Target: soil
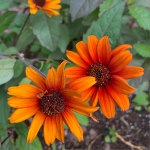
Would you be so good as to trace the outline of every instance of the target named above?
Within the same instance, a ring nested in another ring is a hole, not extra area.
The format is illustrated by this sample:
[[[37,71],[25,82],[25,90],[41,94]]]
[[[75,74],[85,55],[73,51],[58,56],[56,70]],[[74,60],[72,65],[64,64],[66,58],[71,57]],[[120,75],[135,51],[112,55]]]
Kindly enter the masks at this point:
[[[59,142],[61,141],[56,140],[55,145],[56,143],[56,150],[137,150],[137,147],[136,149],[130,146],[129,146],[123,142],[122,142],[118,137],[116,142],[115,143],[109,142],[111,143],[106,143],[104,140],[104,136],[109,135],[109,131],[108,128],[110,127],[116,130],[117,133],[126,141],[136,146],[138,146],[142,148],[141,150],[150,150],[150,115],[148,111],[147,112],[143,106],[141,111],[135,111],[134,109],[134,105],[136,104],[131,103],[130,105],[130,109],[124,112],[120,110],[120,109],[117,105],[116,108],[116,113],[115,117],[111,119],[107,119],[100,111],[95,112],[94,114],[97,118],[101,118],[100,119],[99,123],[94,122],[90,117],[89,120],[89,126],[81,126],[83,130],[84,134],[84,139],[80,142],[78,142],[77,138],[71,133],[69,129],[65,129],[65,143]],[[41,143],[42,141],[43,150],[51,150],[51,146],[48,147],[45,143],[42,131],[40,131],[39,136]]]

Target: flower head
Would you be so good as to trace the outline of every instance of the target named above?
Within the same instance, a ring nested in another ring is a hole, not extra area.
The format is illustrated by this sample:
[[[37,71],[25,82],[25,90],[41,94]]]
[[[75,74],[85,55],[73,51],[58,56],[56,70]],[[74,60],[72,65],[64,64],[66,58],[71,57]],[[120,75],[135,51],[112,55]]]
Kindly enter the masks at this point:
[[[79,141],[83,139],[83,132],[78,122],[76,117],[71,110],[79,113],[84,115],[93,117],[91,113],[96,111],[99,107],[95,108],[90,106],[76,98],[81,97],[81,94],[75,91],[65,87],[65,81],[66,83],[64,68],[67,61],[63,61],[58,67],[56,72],[53,67],[49,70],[47,75],[45,79],[43,77],[30,67],[27,67],[26,72],[27,77],[35,83],[38,87],[28,84],[23,84],[19,86],[15,87],[10,87],[7,94],[14,95],[8,99],[8,103],[11,107],[18,108],[12,115],[9,119],[11,123],[16,123],[21,122],[35,115],[30,126],[28,134],[27,141],[31,143],[34,139],[43,123],[44,123],[44,136],[47,146],[54,142],[56,137],[59,140],[64,142],[64,129],[63,120],[71,131],[78,139]]]
[[[130,62],[132,58],[130,51],[125,49],[132,48],[130,45],[126,44],[121,45],[117,47],[111,52],[111,50],[109,42],[109,38],[106,36],[99,40],[93,35],[88,37],[87,45],[85,42],[81,41],[76,44],[76,46],[78,53],[73,52],[71,51],[67,51],[67,57],[73,62],[79,66],[67,68],[65,71],[66,73],[66,77],[70,79],[67,84],[68,84],[68,88],[71,88],[80,92],[82,92],[82,98],[81,98],[84,102],[90,98],[90,106],[97,106],[98,99],[102,111],[104,115],[108,118],[115,117],[115,102],[120,106],[123,111],[129,109],[129,100],[127,95],[133,93],[135,89],[129,85],[125,79],[131,79],[143,75],[143,68],[131,66],[127,66]]]
[[[50,17],[53,15],[60,15],[58,14],[60,13],[55,10],[52,9],[60,9],[61,7],[62,6],[58,4],[62,1],[60,0],[28,0],[28,2],[30,9],[30,13],[32,14],[36,14],[38,10],[39,9],[40,9]]]

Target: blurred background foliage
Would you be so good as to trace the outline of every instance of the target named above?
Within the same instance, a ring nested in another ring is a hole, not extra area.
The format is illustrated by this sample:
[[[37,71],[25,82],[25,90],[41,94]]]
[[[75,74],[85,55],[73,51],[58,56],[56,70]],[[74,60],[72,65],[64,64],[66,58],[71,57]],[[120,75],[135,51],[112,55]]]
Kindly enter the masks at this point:
[[[130,50],[133,56],[133,61],[128,65],[140,66],[144,68],[144,75],[138,78],[128,81],[131,86],[137,88],[134,94],[133,102],[135,103],[134,109],[138,111],[143,107],[148,111],[150,111],[149,99],[149,95],[148,91],[149,87],[150,71],[150,0],[126,0],[128,1],[120,0],[61,0],[62,9],[60,11],[60,16],[53,16],[50,18],[40,10],[35,15],[31,15],[20,36],[16,46],[14,46],[17,38],[29,13],[29,8],[26,0],[0,0],[0,79],[0,145],[1,149],[15,149],[22,150],[23,147],[26,150],[42,150],[42,146],[37,136],[32,144],[26,142],[28,127],[26,123],[10,124],[7,119],[14,110],[9,107],[7,103],[7,87],[16,86],[21,84],[28,83],[34,84],[25,76],[25,66],[17,57],[17,52],[19,51],[21,57],[38,68],[41,71],[45,74],[47,74],[48,70],[51,66],[57,67],[66,57],[66,49],[76,51],[75,44],[82,40],[87,42],[87,36],[94,35],[100,38],[106,35],[108,36],[112,51],[117,46],[121,44],[131,44],[133,48]],[[81,125],[88,126],[88,117],[77,114],[76,115]],[[110,136],[105,137],[105,142],[116,142],[116,138],[114,135],[115,131],[110,128]],[[69,62],[66,67],[69,67],[75,65]],[[52,145],[52,150],[56,149],[55,145]]]

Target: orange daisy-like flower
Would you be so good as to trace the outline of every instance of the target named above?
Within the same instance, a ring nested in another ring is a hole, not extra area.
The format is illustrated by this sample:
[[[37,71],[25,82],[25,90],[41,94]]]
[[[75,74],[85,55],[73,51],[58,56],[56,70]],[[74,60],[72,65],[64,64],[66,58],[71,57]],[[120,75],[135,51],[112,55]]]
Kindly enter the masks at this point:
[[[52,9],[60,9],[61,7],[62,6],[58,4],[62,1],[60,0],[28,0],[28,2],[30,9],[30,13],[32,14],[36,14],[38,10],[39,9],[40,9],[50,17],[53,15],[59,15],[59,12],[55,10]]]
[[[130,45],[126,44],[121,45],[117,47],[111,52],[111,50],[109,42],[109,38],[106,36],[99,40],[93,35],[88,37],[87,45],[85,42],[81,41],[76,44],[76,46],[78,53],[73,52],[71,51],[67,51],[67,57],[73,62],[79,66],[72,67],[65,69],[66,77],[70,79],[67,84],[68,84],[68,88],[71,88],[80,92],[82,92],[82,98],[81,98],[84,102],[90,98],[90,106],[97,106],[98,99],[102,111],[104,115],[108,118],[115,117],[115,102],[120,106],[123,111],[129,109],[129,100],[127,95],[133,93],[135,89],[129,85],[125,79],[131,79],[143,75],[143,68],[131,66],[127,66],[130,62],[132,58],[132,55],[129,50],[125,50],[128,48],[132,48]]]
[[[56,73],[53,67],[50,69],[45,79],[43,77],[30,67],[27,67],[26,72],[27,77],[35,83],[38,87],[28,84],[23,84],[17,87],[10,87],[7,94],[14,95],[8,99],[8,103],[11,107],[18,108],[12,115],[9,119],[11,123],[16,123],[21,122],[35,115],[30,126],[28,134],[27,141],[31,143],[34,139],[43,123],[44,123],[44,136],[46,144],[49,145],[54,142],[56,137],[59,140],[64,142],[64,129],[63,120],[71,131],[78,139],[79,141],[83,139],[83,132],[78,122],[76,117],[71,110],[87,116],[91,116],[91,113],[97,111],[99,107],[95,108],[90,106],[83,102],[78,100],[77,98],[82,96],[77,92],[71,89],[65,88],[65,73],[64,69],[66,62],[64,60],[58,68]]]

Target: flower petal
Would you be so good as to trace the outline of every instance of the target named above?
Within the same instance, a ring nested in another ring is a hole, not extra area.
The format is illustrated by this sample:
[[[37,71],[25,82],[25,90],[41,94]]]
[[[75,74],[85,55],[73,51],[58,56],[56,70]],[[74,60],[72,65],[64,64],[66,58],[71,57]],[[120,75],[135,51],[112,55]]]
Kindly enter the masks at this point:
[[[28,84],[24,84],[14,87],[12,87],[8,88],[8,93],[9,95],[13,95],[17,97],[24,98],[37,98],[37,96],[38,94],[43,92],[43,91],[35,86]]]
[[[102,111],[106,118],[107,117],[108,119],[114,117],[115,115],[115,102],[114,101],[107,91],[105,87],[101,87],[99,93],[99,99],[100,107]]]
[[[63,142],[64,144],[64,128],[63,119],[61,114],[57,115],[56,116],[56,125],[57,131],[56,136],[58,140]]]
[[[97,104],[98,100],[98,96],[99,88],[95,87],[95,90],[92,96],[91,97],[90,102],[90,106],[91,106],[95,107]]]
[[[39,99],[28,99],[30,98],[26,99],[20,98],[13,96],[9,98],[8,97],[8,102],[9,106],[16,108],[22,108],[31,107],[39,104]]]
[[[127,44],[122,44],[124,45],[120,45],[114,49],[111,53],[111,58],[112,58],[117,55],[121,52],[129,48],[132,48],[132,46]]]
[[[66,87],[69,89],[77,90],[78,92],[82,92],[86,90],[92,86],[96,83],[95,78],[90,76],[86,76],[86,77],[79,78],[73,82],[72,82]]]
[[[109,68],[111,73],[117,72],[124,69],[130,62],[132,59],[132,53],[131,55],[130,51],[126,51],[128,50],[121,52],[117,55],[116,55],[111,59],[109,64],[108,67]]]
[[[71,89],[64,89],[62,92],[62,94],[64,97],[69,95],[70,96],[75,97],[73,96],[80,97],[82,96],[81,93],[78,92]]]
[[[125,81],[122,77],[115,75],[111,75],[111,78],[109,82],[110,85],[119,92],[123,94],[132,94],[135,90],[136,89],[132,87],[126,82],[128,81]]]
[[[118,72],[114,73],[119,76],[120,76],[125,79],[130,79],[138,77],[143,75],[145,73],[143,71],[145,70],[141,67],[128,66],[126,67],[122,70]]]
[[[68,61],[64,61],[58,66],[57,71],[58,77],[60,86],[58,87],[61,89],[63,89],[65,86],[66,80],[64,68],[67,62]]]
[[[106,36],[102,38],[98,41],[97,49],[97,53],[99,61],[100,62],[101,62],[106,65],[109,63],[111,56],[111,50],[109,42],[109,38],[110,37]]]
[[[56,121],[55,116],[47,116],[45,120],[44,127],[44,137],[45,141],[48,146],[54,142],[55,141],[57,129],[56,128]]]
[[[35,114],[37,113],[40,108],[40,106],[39,105],[35,105],[37,106],[33,106],[28,108],[17,109],[11,116],[12,117],[7,118],[9,119],[11,123],[16,123],[21,122],[31,117]]]
[[[45,91],[47,89],[45,83],[45,79],[38,73],[33,69],[31,67],[27,67],[26,70],[26,76],[32,81],[39,87],[43,90]]]
[[[83,60],[80,56],[80,55],[74,52],[70,51],[67,50],[66,52],[68,53],[66,54],[68,58],[69,59],[76,64],[86,69],[88,69],[88,67],[89,65],[85,62]]]
[[[27,142],[32,143],[32,142],[36,136],[39,130],[44,122],[47,115],[40,110],[38,112],[34,117],[30,126],[27,138]]]
[[[98,38],[96,36],[92,35],[87,37],[89,38],[87,39],[88,41],[88,49],[91,57],[94,62],[97,63],[98,61],[97,54],[97,50]]]
[[[36,14],[38,10],[38,8],[34,7],[36,8],[30,8],[30,13],[32,14]]]
[[[83,132],[80,126],[76,117],[70,110],[66,108],[62,113],[62,114],[64,121],[71,131],[78,139],[80,142],[83,138]]]
[[[76,48],[79,54],[85,62],[89,64],[90,66],[92,64],[92,60],[89,53],[87,44],[85,42],[81,41],[76,44]]]

